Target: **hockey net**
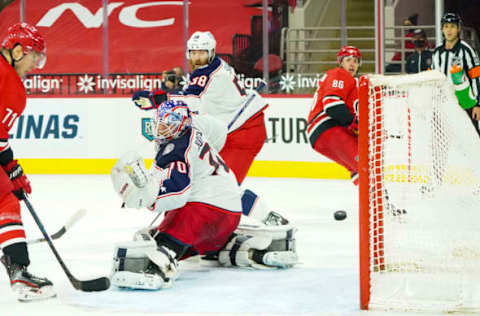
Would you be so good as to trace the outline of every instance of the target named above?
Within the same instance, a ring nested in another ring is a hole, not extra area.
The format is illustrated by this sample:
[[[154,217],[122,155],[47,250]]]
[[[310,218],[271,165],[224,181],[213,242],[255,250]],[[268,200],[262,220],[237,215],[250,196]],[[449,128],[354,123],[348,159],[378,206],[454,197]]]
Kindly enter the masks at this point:
[[[361,78],[359,95],[360,101],[359,163],[360,177],[360,276],[362,309],[385,309],[431,311],[480,311],[480,140],[466,112],[458,105],[453,88],[444,75],[438,72],[430,71],[418,74],[402,76],[366,76]]]

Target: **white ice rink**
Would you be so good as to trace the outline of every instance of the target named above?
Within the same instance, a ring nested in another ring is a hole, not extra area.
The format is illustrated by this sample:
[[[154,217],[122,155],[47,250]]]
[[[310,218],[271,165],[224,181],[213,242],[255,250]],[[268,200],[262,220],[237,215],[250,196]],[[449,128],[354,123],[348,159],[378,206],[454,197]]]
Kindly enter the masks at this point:
[[[110,315],[114,316],[163,315],[341,315],[349,316],[360,315],[406,315],[405,313],[359,312],[358,251],[358,235],[357,220],[358,210],[357,191],[349,181],[337,180],[286,179],[266,178],[247,178],[242,187],[252,189],[264,198],[273,210],[277,210],[298,227],[297,243],[301,264],[291,270],[260,271],[210,267],[195,259],[180,264],[182,273],[173,288],[160,291],[128,291],[112,288],[104,292],[84,293],[73,289],[46,243],[29,246],[31,261],[30,271],[36,275],[49,277],[53,282],[58,295],[56,299],[30,303],[18,303],[11,293],[5,271],[0,267],[0,316],[67,315]],[[88,279],[109,274],[114,242],[125,240],[130,240],[134,231],[149,224],[155,215],[145,210],[120,210],[120,202],[112,188],[108,175],[30,175],[33,191],[30,200],[47,230],[52,233],[59,229],[77,209],[84,208],[88,211],[87,215],[59,240],[55,244],[71,272],[79,279]],[[27,209],[23,208],[23,219],[28,238],[42,237]],[[334,220],[333,212],[340,209],[347,210],[347,219],[339,222]]]

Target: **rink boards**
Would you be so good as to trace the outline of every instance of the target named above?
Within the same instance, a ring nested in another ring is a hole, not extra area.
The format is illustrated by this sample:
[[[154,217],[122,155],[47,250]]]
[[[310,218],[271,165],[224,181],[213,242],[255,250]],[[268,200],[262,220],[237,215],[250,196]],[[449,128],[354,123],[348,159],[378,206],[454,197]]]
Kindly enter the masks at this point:
[[[129,98],[96,98],[79,97],[75,98],[29,98],[25,112],[16,122],[10,131],[10,140],[15,156],[19,158],[26,172],[38,174],[108,174],[115,161],[127,150],[137,150],[146,160],[148,165],[153,155],[153,147],[149,133],[151,112],[139,110],[133,106]],[[311,97],[266,97],[270,105],[266,112],[267,141],[249,171],[249,176],[272,177],[337,178],[348,178],[348,173],[341,167],[313,151],[308,142],[306,131],[306,120],[311,104]]]

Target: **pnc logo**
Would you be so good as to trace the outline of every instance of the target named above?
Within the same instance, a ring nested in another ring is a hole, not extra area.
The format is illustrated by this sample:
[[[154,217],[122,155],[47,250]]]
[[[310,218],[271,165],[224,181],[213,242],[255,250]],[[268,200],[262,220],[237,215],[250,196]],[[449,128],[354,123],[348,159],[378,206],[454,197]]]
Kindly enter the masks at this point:
[[[184,1],[153,1],[133,5],[123,6],[125,2],[111,2],[107,4],[107,16],[110,16],[111,13],[118,8],[121,7],[118,17],[120,22],[121,23],[127,26],[138,28],[162,27],[172,25],[176,18],[171,18],[155,20],[142,20],[137,17],[137,11],[142,8],[157,6],[184,6]],[[72,12],[83,25],[87,28],[99,28],[102,26],[104,17],[103,18],[104,12],[103,6],[100,6],[94,14],[87,8],[81,4],[76,2],[70,2],[66,3],[63,3],[48,10],[48,11],[40,20],[36,25],[42,27],[51,27],[67,10],[71,10]]]

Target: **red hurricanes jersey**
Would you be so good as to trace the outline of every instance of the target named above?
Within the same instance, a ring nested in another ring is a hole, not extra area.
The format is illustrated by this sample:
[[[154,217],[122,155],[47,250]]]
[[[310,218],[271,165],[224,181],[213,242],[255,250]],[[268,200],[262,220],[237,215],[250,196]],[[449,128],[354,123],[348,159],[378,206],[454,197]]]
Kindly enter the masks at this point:
[[[0,153],[9,147],[8,141],[9,137],[8,133],[17,118],[23,113],[26,103],[26,92],[23,83],[13,67],[0,55]]]
[[[308,125],[307,132],[312,146],[320,134],[324,131],[334,126],[343,126],[348,127],[356,115],[356,108],[358,104],[358,90],[357,81],[349,72],[342,68],[338,67],[330,70],[320,79],[318,89],[314,96],[313,103],[308,118]]]

